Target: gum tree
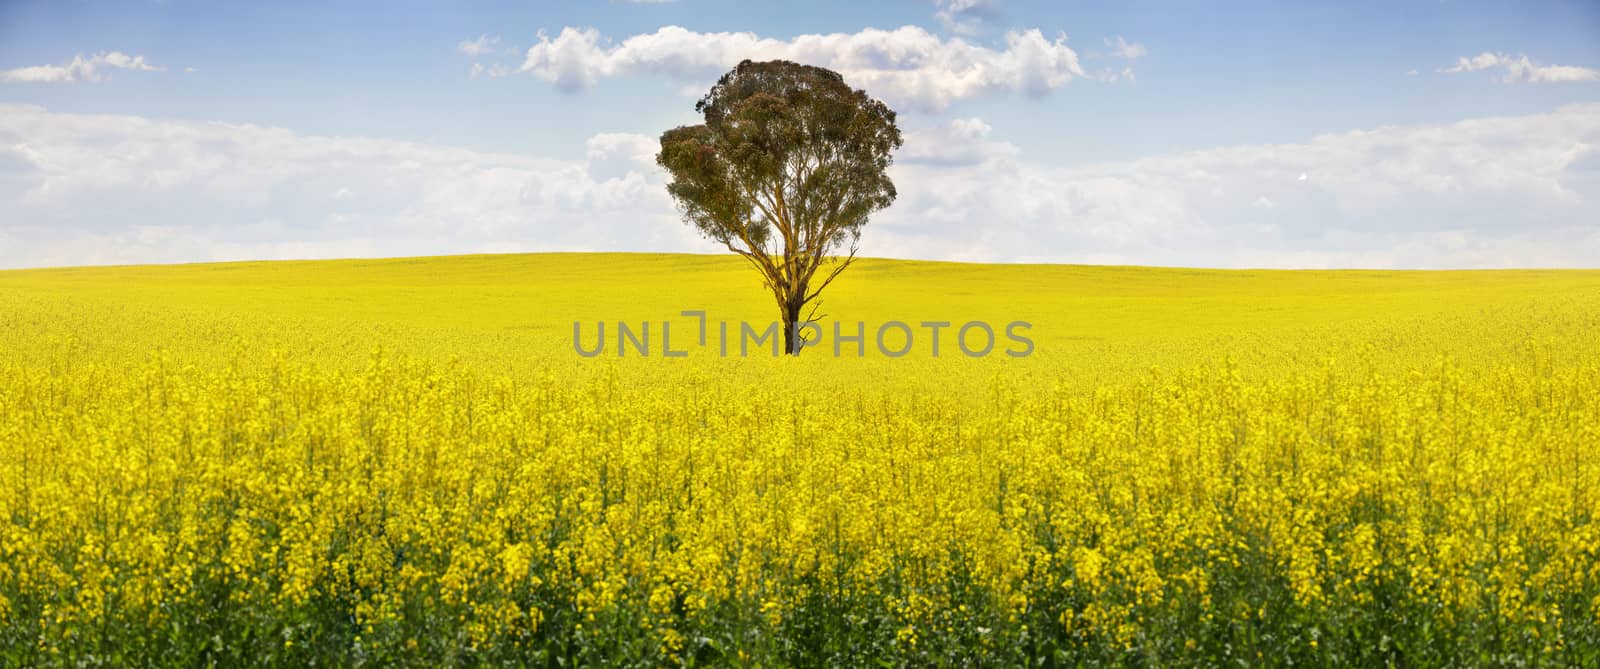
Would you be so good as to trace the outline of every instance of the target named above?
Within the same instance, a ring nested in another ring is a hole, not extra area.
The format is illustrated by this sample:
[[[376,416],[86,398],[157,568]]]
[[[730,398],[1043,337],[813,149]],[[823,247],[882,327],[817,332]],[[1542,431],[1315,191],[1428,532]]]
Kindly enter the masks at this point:
[[[871,214],[892,204],[897,192],[886,171],[902,141],[894,110],[860,90],[850,88],[836,71],[784,61],[744,61],[722,77],[695,106],[705,123],[663,132],[657,161],[672,177],[667,188],[686,220],[706,236],[751,262],[779,305],[787,352],[799,353],[804,325],[815,322],[820,293],[855,260],[860,233]]]

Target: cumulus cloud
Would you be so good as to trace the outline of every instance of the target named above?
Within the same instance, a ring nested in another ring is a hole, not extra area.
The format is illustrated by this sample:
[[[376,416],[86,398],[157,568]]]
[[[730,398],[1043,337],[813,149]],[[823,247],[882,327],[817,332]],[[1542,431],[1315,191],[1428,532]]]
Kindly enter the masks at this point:
[[[1439,70],[1445,73],[1462,73],[1495,69],[1503,72],[1501,80],[1507,83],[1535,83],[1600,81],[1600,69],[1572,66],[1537,64],[1524,54],[1515,57],[1502,53],[1484,52],[1476,56],[1459,58],[1454,66]]]
[[[500,37],[483,34],[477,38],[472,40],[465,40],[458,43],[457,50],[462,53],[474,56],[479,56],[493,53],[496,49],[500,41]]]
[[[543,250],[713,250],[680,222],[653,161],[652,138],[611,133],[591,139],[586,160],[560,160],[491,153],[372,138],[308,136],[279,128],[209,122],[154,121],[138,117],[58,113],[31,106],[0,105],[0,206],[8,213],[0,219],[0,267],[268,258],[376,256]]]
[[[953,120],[943,125],[905,132],[905,144],[895,157],[899,163],[914,165],[963,166],[978,165],[995,159],[1015,157],[1020,154],[1020,148],[1008,142],[989,140],[993,127],[979,118]]]
[[[994,0],[933,0],[936,7],[935,18],[950,32],[961,34],[973,34],[979,32],[998,16],[998,8]]]
[[[1066,45],[1065,35],[1049,40],[1038,29],[1005,33],[1003,48],[989,48],[957,38],[942,38],[912,25],[893,30],[866,29],[856,33],[807,34],[786,41],[760,37],[750,32],[701,33],[669,25],[652,33],[633,36],[613,45],[593,29],[565,28],[553,38],[541,32],[537,43],[528,49],[520,70],[570,92],[586,90],[607,77],[658,76],[688,82],[708,82],[743,59],[787,59],[821,66],[840,72],[848,82],[896,105],[927,111],[942,110],[955,101],[993,94],[1020,93],[1038,97],[1085,75],[1076,52]]]
[[[1110,54],[1113,56],[1130,60],[1139,58],[1147,54],[1148,52],[1145,46],[1139,43],[1131,43],[1126,41],[1122,36],[1118,35],[1114,39],[1108,38],[1104,40],[1105,45],[1111,49]]]
[[[1600,254],[1600,104],[1584,104],[1538,115],[1470,120],[1454,124],[1393,127],[1321,136],[1300,144],[1241,146],[1073,168],[1044,167],[1011,150],[998,150],[980,162],[952,168],[923,161],[902,161],[893,168],[902,197],[864,237],[863,248],[877,254],[969,260],[1017,260],[1242,267],[1436,267],[1597,266]]]
[[[513,69],[503,64],[494,64],[486,66],[481,63],[474,63],[469,72],[469,76],[474,79],[485,76],[492,78],[502,77],[512,73]]]
[[[1568,106],[1550,113],[1330,134],[1295,144],[1241,146],[1070,168],[1044,166],[982,119],[968,118],[911,130],[892,170],[901,198],[866,228],[861,247],[866,255],[978,261],[1040,261],[1236,267],[1432,267],[1597,266],[1600,248],[1600,111],[1600,103]],[[588,138],[581,157],[559,160],[358,137],[317,137],[269,127],[51,112],[38,107],[0,105],[0,267],[100,263],[562,250],[718,251],[680,221],[653,161],[655,138],[610,132]]]
[[[1117,82],[1121,81],[1134,82],[1137,80],[1134,71],[1128,67],[1117,70],[1110,68],[1104,68],[1094,76],[1099,80],[1107,82]]]
[[[631,133],[600,133],[588,138],[585,143],[587,172],[593,178],[601,181],[626,178],[631,174],[643,172],[655,175],[655,155],[659,149],[659,139]]]
[[[106,69],[119,69],[135,71],[159,71],[165,68],[148,64],[143,55],[130,56],[119,51],[110,51],[87,57],[80,54],[64,64],[23,67],[0,72],[0,81],[11,83],[51,83],[96,82],[107,78]]]

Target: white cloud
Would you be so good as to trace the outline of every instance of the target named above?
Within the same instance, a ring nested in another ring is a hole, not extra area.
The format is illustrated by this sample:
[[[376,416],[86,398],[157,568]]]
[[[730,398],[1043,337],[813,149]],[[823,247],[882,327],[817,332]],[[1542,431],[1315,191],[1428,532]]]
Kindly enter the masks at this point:
[[[896,161],[902,164],[919,164],[949,166],[967,166],[976,165],[993,160],[1017,157],[1021,151],[1015,144],[988,140],[993,128],[989,124],[978,118],[952,120],[946,124],[936,127],[905,132],[905,144],[895,157]]]
[[[512,73],[512,70],[506,65],[497,63],[486,67],[480,63],[474,63],[469,73],[470,78],[477,78],[481,76],[486,76],[492,78],[502,77]]]
[[[1218,266],[1387,267],[1596,266],[1600,257],[1600,104],[1585,104],[1542,114],[1331,134],[1296,144],[1241,146],[1081,167],[1048,167],[979,118],[908,130],[893,171],[901,198],[867,227],[861,246],[866,255],[985,261],[1046,261]],[[680,221],[653,161],[656,138],[624,132],[589,137],[582,158],[558,160],[357,137],[320,137],[260,126],[50,112],[36,106],[0,106],[0,267],[101,263],[558,250],[717,251]]]
[[[120,69],[136,71],[157,71],[165,69],[148,64],[143,55],[130,56],[118,51],[110,51],[87,57],[78,54],[71,61],[58,65],[44,65],[18,68],[0,72],[0,81],[14,83],[64,83],[85,81],[93,82],[105,79],[104,69]]]
[[[1117,82],[1121,81],[1134,82],[1137,80],[1134,72],[1131,67],[1125,67],[1120,70],[1114,70],[1111,68],[1103,68],[1099,73],[1095,75],[1096,79],[1106,82]]]
[[[981,31],[985,25],[994,20],[998,14],[998,8],[993,0],[933,0],[936,7],[935,17],[948,31],[959,34],[974,34]]]
[[[496,49],[500,41],[500,37],[483,34],[477,38],[472,40],[465,40],[457,44],[457,50],[462,53],[474,56],[479,56],[493,53]]]
[[[592,88],[600,79],[631,76],[661,76],[681,81],[709,82],[743,59],[788,59],[838,70],[851,83],[895,105],[930,111],[942,110],[953,102],[991,94],[1022,93],[1038,97],[1085,75],[1076,52],[1066,45],[1064,35],[1050,41],[1038,29],[1006,33],[1001,50],[977,45],[958,38],[941,38],[913,25],[890,31],[869,29],[856,33],[807,34],[786,41],[760,37],[752,33],[700,33],[669,25],[649,34],[635,35],[615,44],[604,41],[595,29],[564,28],[554,39],[541,32],[538,43],[530,48],[520,69],[569,92]]]
[[[1453,124],[1394,127],[1321,136],[1300,144],[1242,146],[1071,168],[1040,166],[1015,153],[1001,151],[982,161],[953,168],[924,161],[898,161],[893,170],[902,197],[865,232],[862,249],[874,254],[969,260],[1020,260],[1213,266],[1408,267],[1600,266],[1600,104],[1585,104],[1537,115],[1478,119]]]
[[[599,133],[585,141],[586,152],[585,168],[591,177],[598,180],[624,179],[634,176],[652,175],[656,174],[655,155],[659,149],[659,139],[631,133]]]
[[[372,138],[307,136],[279,128],[209,122],[154,121],[138,117],[59,113],[32,106],[0,105],[0,232],[0,267],[96,263],[159,262],[267,258],[373,256],[540,250],[646,250],[707,251],[715,249],[680,222],[653,161],[652,138],[615,134],[591,138],[587,160],[559,160],[491,153]]]
[[[1455,66],[1439,70],[1445,73],[1458,73],[1497,69],[1504,70],[1501,80],[1507,83],[1525,82],[1532,83],[1600,81],[1600,69],[1572,66],[1537,64],[1525,55],[1515,57],[1502,53],[1484,52],[1476,56],[1459,58]]]
[[[1105,45],[1111,48],[1111,55],[1117,57],[1131,60],[1139,58],[1147,54],[1148,52],[1145,46],[1139,43],[1129,43],[1120,35],[1114,39],[1108,38],[1104,40]]]

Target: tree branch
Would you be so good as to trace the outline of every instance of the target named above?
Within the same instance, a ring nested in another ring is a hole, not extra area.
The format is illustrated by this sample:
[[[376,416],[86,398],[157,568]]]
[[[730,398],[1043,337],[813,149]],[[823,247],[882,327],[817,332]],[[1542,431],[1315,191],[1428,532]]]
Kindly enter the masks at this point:
[[[809,301],[818,295],[841,273],[855,261],[858,246],[857,242],[853,241],[849,252],[846,258],[828,275],[820,286],[813,292],[805,298],[805,301]]]

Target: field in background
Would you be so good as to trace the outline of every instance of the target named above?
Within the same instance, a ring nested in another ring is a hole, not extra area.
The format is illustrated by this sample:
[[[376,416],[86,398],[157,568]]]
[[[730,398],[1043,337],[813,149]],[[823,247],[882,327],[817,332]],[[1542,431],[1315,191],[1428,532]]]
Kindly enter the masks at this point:
[[[800,358],[722,357],[694,346],[696,308],[716,320],[767,322],[778,312],[738,258],[618,254],[561,254],[0,271],[0,650],[8,664],[272,662],[584,664],[928,664],[1301,662],[1305,663],[1600,663],[1600,458],[1600,271],[1292,272],[861,261],[824,295],[825,342]],[[871,350],[873,328],[894,321],[1030,321],[1033,356],[966,358],[949,344],[890,360]],[[680,358],[576,355],[572,325],[672,321]],[[832,322],[867,323],[867,357],[832,356]]]

